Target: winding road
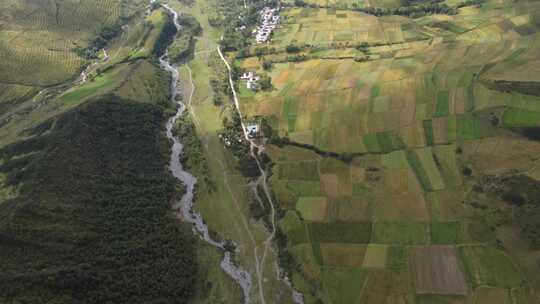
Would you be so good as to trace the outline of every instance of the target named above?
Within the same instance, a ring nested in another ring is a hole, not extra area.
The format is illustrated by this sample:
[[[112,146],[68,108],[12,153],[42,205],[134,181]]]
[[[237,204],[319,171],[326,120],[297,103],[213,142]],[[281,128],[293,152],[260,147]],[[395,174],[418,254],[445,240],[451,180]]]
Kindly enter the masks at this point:
[[[259,179],[264,191],[264,194],[270,205],[271,209],[271,229],[269,237],[264,241],[264,249],[262,257],[258,262],[256,266],[256,270],[259,289],[259,294],[261,299],[261,303],[265,304],[263,285],[263,278],[264,264],[268,251],[271,247],[273,239],[275,238],[276,230],[276,221],[275,223],[276,214],[274,202],[270,193],[267,181],[267,174],[262,165],[257,155],[261,154],[264,150],[264,145],[256,145],[255,141],[248,136],[248,132],[244,122],[237,93],[234,84],[232,77],[232,70],[230,65],[224,56],[219,46],[217,46],[218,54],[228,70],[228,78],[232,93],[236,110],[240,118],[241,125],[245,138],[250,144],[251,155],[256,162],[260,173],[260,177]],[[303,295],[297,291],[292,289],[294,303],[303,303]],[[254,192],[258,195],[257,185]],[[291,286],[287,278],[286,280],[287,284]]]

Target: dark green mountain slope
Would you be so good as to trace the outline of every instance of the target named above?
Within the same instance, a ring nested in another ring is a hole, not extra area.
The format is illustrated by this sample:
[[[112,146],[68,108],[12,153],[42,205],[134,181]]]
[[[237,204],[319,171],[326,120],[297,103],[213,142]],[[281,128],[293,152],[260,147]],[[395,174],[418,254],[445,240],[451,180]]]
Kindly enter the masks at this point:
[[[1,171],[7,175],[7,184],[20,186],[20,194],[16,198],[0,204],[0,303],[131,303],[184,303],[188,301],[196,272],[190,231],[173,218],[170,211],[170,202],[176,194],[174,182],[167,169],[168,145],[162,131],[166,116],[160,106],[127,101],[115,96],[108,95],[87,103],[29,131],[36,136],[1,149]]]

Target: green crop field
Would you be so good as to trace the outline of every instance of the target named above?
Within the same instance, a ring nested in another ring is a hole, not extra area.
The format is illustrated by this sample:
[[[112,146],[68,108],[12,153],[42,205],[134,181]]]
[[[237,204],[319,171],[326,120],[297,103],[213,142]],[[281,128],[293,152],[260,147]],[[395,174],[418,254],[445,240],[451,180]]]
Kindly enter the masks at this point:
[[[383,222],[376,222],[374,225],[373,238],[373,242],[377,243],[406,245],[427,244],[429,243],[429,236],[427,228],[423,223],[405,223]]]
[[[465,268],[472,283],[476,285],[483,285],[506,288],[517,287],[523,282],[524,277],[519,269],[510,259],[505,253],[493,248],[481,246],[468,246],[460,248],[460,249],[464,262]]]
[[[323,221],[326,214],[327,205],[327,201],[326,197],[309,197],[303,196],[305,197],[300,197],[297,203],[296,208],[300,213],[303,219],[309,221]]]
[[[454,244],[460,242],[463,231],[462,223],[458,222],[433,222],[430,227],[431,237],[431,242],[434,244]]]

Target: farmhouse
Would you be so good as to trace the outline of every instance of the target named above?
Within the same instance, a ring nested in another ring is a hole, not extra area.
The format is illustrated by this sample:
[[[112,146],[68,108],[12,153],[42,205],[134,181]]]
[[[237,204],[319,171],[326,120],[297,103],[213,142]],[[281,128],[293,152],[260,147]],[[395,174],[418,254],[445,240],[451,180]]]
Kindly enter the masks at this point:
[[[246,81],[246,87],[253,90],[257,89],[257,81],[259,80],[259,76],[256,76],[255,72],[250,71],[242,74],[241,79]]]
[[[257,122],[251,122],[246,125],[246,131],[249,138],[253,138],[257,136],[259,132],[259,126]]]

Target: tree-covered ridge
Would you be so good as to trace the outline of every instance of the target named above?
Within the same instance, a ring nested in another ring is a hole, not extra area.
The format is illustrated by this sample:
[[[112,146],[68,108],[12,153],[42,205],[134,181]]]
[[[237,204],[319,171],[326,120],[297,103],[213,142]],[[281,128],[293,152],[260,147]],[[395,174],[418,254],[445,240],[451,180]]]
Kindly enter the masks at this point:
[[[20,187],[20,196],[0,204],[0,302],[50,303],[188,303],[196,273],[192,235],[189,230],[182,227],[170,213],[170,201],[179,194],[167,169],[168,147],[162,129],[166,116],[161,108],[155,105],[135,103],[112,96],[105,96],[87,103],[32,131],[35,137],[6,147],[1,151],[2,163],[0,169],[7,177],[7,184]]]

